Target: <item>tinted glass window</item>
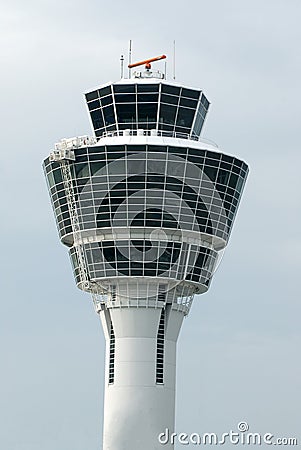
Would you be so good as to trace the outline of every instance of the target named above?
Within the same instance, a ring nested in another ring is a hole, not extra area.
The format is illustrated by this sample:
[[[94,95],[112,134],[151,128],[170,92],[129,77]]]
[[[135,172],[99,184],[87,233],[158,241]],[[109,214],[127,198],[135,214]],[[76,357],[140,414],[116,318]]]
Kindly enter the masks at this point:
[[[185,98],[181,98],[180,101],[180,106],[183,106],[191,108],[196,108],[197,104],[197,100],[194,100]]]
[[[138,102],[158,102],[158,94],[154,93],[153,94],[149,93],[151,94],[138,94]]]
[[[98,98],[98,91],[93,91],[91,92],[86,94],[86,98],[87,102],[92,101],[90,100],[94,100]]]
[[[99,90],[99,96],[102,97],[106,96],[107,95],[111,94],[111,86],[106,86],[108,87],[105,87]]]
[[[162,84],[162,93],[172,94],[178,96],[179,96],[180,92],[180,88],[175,86]]]
[[[135,93],[135,84],[122,84],[120,85],[114,85],[113,88],[114,92],[119,93]]]
[[[159,84],[148,84],[144,85],[140,84],[142,85],[138,85],[137,88],[138,93],[141,92],[158,92],[159,90]]]
[[[195,111],[185,108],[179,108],[177,119],[177,126],[179,126],[189,128],[191,127]]]
[[[88,102],[88,106],[89,110],[93,110],[99,108],[100,108],[100,104],[99,100],[95,100],[93,101],[89,103]]]
[[[104,118],[105,122],[106,125],[110,125],[114,123],[115,123],[115,119],[113,106],[108,106],[103,109]]]
[[[134,103],[130,104],[116,104],[117,120],[118,122],[123,123],[131,123],[136,122],[136,105],[137,104]]]
[[[179,98],[175,96],[163,94],[161,94],[161,101],[162,103],[173,104],[177,105],[179,101]]]
[[[141,122],[156,122],[157,118],[157,113],[158,105],[156,104],[138,104],[138,121]]]
[[[95,129],[102,128],[104,125],[102,114],[100,109],[98,110],[93,111],[90,113],[93,125]]]
[[[201,102],[204,106],[206,110],[207,109],[208,110],[209,105],[209,101],[207,99],[204,94],[202,94],[201,101]]]
[[[161,104],[160,111],[160,122],[162,122],[168,124],[172,124],[172,126],[175,122],[175,119],[177,108],[176,106],[167,105]]]
[[[106,106],[107,105],[112,104],[113,100],[111,95],[109,96],[108,96],[101,98],[101,102],[102,106]]]
[[[118,103],[131,103],[136,102],[136,95],[134,94],[116,94],[115,97],[115,102]]]
[[[199,99],[200,92],[198,91],[193,90],[185,88],[182,88],[182,93],[180,94],[184,97],[186,97],[194,99]]]

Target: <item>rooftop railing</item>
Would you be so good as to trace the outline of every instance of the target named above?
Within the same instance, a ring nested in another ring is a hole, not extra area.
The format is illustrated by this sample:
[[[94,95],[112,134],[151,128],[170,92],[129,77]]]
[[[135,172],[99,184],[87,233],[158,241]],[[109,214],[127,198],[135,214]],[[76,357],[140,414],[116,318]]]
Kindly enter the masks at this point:
[[[196,141],[199,142],[203,142],[218,148],[217,144],[209,139],[201,138],[197,136],[185,133],[179,132],[162,131],[158,130],[130,129],[125,130],[104,132],[101,137],[96,138],[94,137],[86,136],[74,137],[76,138],[63,139],[59,142],[55,144],[55,146],[52,157],[52,160],[57,160],[58,158],[62,158],[62,151],[64,154],[63,159],[74,159],[74,156],[70,157],[69,153],[73,150],[81,147],[97,145],[103,138],[113,137],[136,136],[169,137]]]
[[[158,130],[132,129],[127,129],[118,131],[117,130],[104,132],[98,139],[100,140],[103,138],[111,137],[126,136],[141,136],[164,137],[170,137],[174,138],[190,140],[207,143],[214,146],[214,147],[218,148],[217,144],[209,139],[201,138],[198,136],[186,133],[181,132],[169,131]]]

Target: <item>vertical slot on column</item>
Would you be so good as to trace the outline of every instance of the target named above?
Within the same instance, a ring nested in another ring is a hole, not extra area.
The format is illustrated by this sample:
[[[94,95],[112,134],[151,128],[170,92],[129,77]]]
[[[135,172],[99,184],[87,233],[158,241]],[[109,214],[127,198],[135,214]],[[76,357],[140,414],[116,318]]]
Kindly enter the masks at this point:
[[[109,384],[113,384],[114,382],[114,373],[115,353],[115,336],[114,331],[113,324],[111,321],[110,338],[110,344],[109,363]]]
[[[156,352],[157,350],[156,359],[156,384],[163,384],[164,382],[164,354],[165,332],[165,310],[163,309],[162,308],[159,324],[157,336],[157,347]]]

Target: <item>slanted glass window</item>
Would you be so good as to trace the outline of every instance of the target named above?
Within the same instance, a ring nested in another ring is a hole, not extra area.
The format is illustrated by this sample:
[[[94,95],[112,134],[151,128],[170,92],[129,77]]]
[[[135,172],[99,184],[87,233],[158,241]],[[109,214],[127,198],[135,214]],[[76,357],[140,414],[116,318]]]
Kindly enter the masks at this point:
[[[185,88],[182,88],[182,94],[181,92],[182,97],[186,97],[198,100],[199,98],[200,92],[198,91],[193,90]]]
[[[98,91],[93,91],[89,93],[88,93],[85,95],[87,103],[88,102],[94,100],[98,98]]]
[[[138,93],[147,92],[158,92],[159,90],[159,84],[141,84],[137,85],[137,91]]]
[[[187,108],[184,108],[180,107],[178,111],[177,119],[176,124],[178,126],[187,128],[191,128],[192,122],[194,117],[195,111]]]
[[[162,122],[166,124],[170,124],[174,126],[177,109],[177,107],[176,106],[161,104],[160,111],[160,122]]]
[[[101,98],[101,102],[102,106],[106,106],[112,104],[113,102],[112,96],[110,94],[109,96],[103,97]]]
[[[136,105],[137,104],[134,103],[130,104],[116,104],[117,120],[120,123],[133,123],[137,121],[136,118]]]
[[[88,102],[88,106],[89,110],[93,110],[99,108],[100,108],[100,102],[99,100],[95,100],[93,101],[89,103]]]
[[[209,103],[210,104],[208,100],[205,96],[206,95],[202,94],[201,101],[201,102],[204,106],[207,111],[209,107]]]
[[[158,102],[158,93],[151,93],[147,94],[138,94],[138,103],[141,102]]]
[[[138,104],[138,121],[141,122],[156,122],[157,118],[157,114],[158,104],[156,103],[151,103],[149,104]]]
[[[115,94],[115,102],[118,103],[135,103],[136,101],[136,95],[134,94]]]
[[[104,108],[103,109],[104,118],[105,122],[105,125],[110,125],[115,123],[115,118],[113,106],[111,105],[112,106],[108,106]]]
[[[97,129],[104,127],[104,124],[102,114],[100,109],[96,110],[95,110],[90,113],[93,125],[94,128]]]
[[[179,97],[173,96],[171,95],[161,94],[161,102],[164,103],[177,105],[179,101]]]
[[[118,85],[113,85],[113,89],[115,93],[135,93],[135,84],[122,84]]]
[[[101,89],[99,89],[99,96],[102,97],[106,96],[111,94],[111,86],[106,86],[108,87],[105,87]]]
[[[162,84],[162,93],[173,94],[171,95],[179,96],[180,94],[180,87],[170,85]]]

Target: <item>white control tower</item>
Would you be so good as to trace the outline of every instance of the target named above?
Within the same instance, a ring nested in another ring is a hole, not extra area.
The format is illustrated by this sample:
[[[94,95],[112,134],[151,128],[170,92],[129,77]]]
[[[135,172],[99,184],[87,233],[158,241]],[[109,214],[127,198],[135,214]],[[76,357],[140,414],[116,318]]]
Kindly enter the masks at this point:
[[[210,103],[201,90],[165,80],[161,73],[151,69],[151,62],[164,56],[144,61],[145,70],[134,72],[131,78],[100,86],[86,93],[86,100],[95,136],[61,140],[43,163],[60,238],[69,251],[77,287],[92,294],[96,310],[100,317],[106,341],[106,354],[103,450],[153,450],[162,448],[157,436],[167,428],[174,432],[177,341],[183,320],[188,313],[195,294],[202,294],[208,290],[220,253],[227,245],[248,172],[248,166],[238,158],[224,153],[215,145],[206,141],[200,137]],[[169,443],[164,448],[172,449],[173,445]]]

